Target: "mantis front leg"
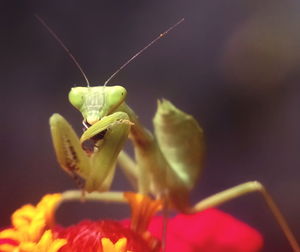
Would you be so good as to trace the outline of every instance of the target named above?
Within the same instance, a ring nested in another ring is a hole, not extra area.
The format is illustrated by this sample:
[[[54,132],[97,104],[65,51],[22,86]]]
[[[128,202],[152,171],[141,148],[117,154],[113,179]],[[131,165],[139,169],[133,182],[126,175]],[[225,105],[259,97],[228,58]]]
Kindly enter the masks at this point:
[[[117,158],[127,138],[132,123],[130,122],[126,113],[120,112],[116,112],[103,118],[94,124],[84,132],[80,140],[69,123],[59,114],[53,114],[50,118],[50,126],[55,152],[59,163],[64,170],[73,177],[80,177],[85,183],[84,190],[88,192],[97,191],[103,191],[108,190],[111,184],[114,173]],[[96,141],[94,149],[92,153],[88,153],[82,148],[82,144],[87,140],[96,136],[103,131],[105,136],[101,139]]]

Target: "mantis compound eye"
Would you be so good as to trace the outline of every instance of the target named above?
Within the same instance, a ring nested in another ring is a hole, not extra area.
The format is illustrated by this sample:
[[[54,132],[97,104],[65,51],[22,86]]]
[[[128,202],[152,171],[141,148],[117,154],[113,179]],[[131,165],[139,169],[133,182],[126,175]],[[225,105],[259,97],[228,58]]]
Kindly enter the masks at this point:
[[[110,100],[111,104],[118,105],[124,101],[126,97],[127,93],[127,91],[124,87],[120,86],[111,86],[109,92]]]
[[[82,107],[84,103],[84,98],[86,94],[87,90],[86,87],[76,87],[71,89],[68,96],[69,100],[69,101],[76,109],[81,110]]]

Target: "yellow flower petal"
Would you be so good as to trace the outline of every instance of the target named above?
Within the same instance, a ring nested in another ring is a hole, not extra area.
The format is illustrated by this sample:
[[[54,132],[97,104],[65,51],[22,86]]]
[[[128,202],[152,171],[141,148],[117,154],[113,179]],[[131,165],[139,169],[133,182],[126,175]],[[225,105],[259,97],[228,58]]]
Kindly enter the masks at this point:
[[[43,211],[45,215],[46,223],[48,227],[52,227],[53,226],[55,221],[54,216],[54,212],[58,205],[62,199],[62,195],[59,193],[55,193],[57,194],[49,194],[44,196],[41,201],[37,204],[37,208],[39,211]]]
[[[24,242],[20,244],[17,251],[20,252],[18,251],[23,252],[33,252],[35,250],[36,244],[33,242]]]
[[[8,229],[6,229],[0,232],[0,239],[6,239],[19,240],[19,236],[20,238],[18,231],[14,230],[16,229],[10,228]]]
[[[48,248],[51,243],[53,239],[53,236],[51,230],[46,230],[48,231],[45,231],[43,235],[37,245],[38,247],[43,248]]]
[[[67,244],[67,240],[65,239],[57,239],[53,240],[53,241],[46,252],[56,252],[62,247],[66,244]]]
[[[27,239],[31,241],[35,241],[39,240],[44,231],[44,230],[46,227],[46,221],[43,213],[41,212],[37,212],[35,217],[33,219],[29,226],[27,228],[27,237],[25,238],[23,239]],[[24,227],[25,229],[19,229],[22,230],[25,235],[26,232],[26,227]]]
[[[29,205],[29,204],[23,206],[14,212],[12,216],[12,225],[17,229],[26,226],[30,225],[31,222],[34,217],[35,217],[36,213],[36,209],[33,205]]]
[[[124,195],[131,207],[131,228],[136,232],[142,235],[146,232],[150,222],[151,218],[155,215],[157,211],[161,210],[162,206],[162,201],[160,200],[154,200],[147,196],[142,194],[135,193],[129,192],[125,192]]]
[[[1,245],[0,246],[0,251],[3,252],[10,252],[15,251],[13,250],[17,247],[12,245],[7,244],[3,244]]]
[[[115,244],[115,248],[116,252],[126,252],[127,243],[127,239],[126,238],[122,238],[118,240]]]
[[[101,240],[102,248],[102,252],[131,252],[127,250],[127,240],[124,236],[123,238],[120,238],[115,244],[108,238],[102,238]]]
[[[116,251],[114,249],[114,245],[109,238],[102,238],[101,241],[103,252],[112,252]]]
[[[42,237],[35,247],[35,251],[38,252],[55,252],[57,251],[68,242],[64,239],[53,239],[53,234],[51,230],[46,230],[48,231],[45,231]]]

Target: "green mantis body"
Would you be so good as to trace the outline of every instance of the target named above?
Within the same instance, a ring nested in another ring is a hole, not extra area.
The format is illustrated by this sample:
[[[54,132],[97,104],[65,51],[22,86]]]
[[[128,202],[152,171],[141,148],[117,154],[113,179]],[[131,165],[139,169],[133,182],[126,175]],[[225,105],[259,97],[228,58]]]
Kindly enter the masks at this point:
[[[190,115],[180,110],[167,100],[159,101],[157,111],[153,119],[154,135],[142,126],[134,113],[125,102],[126,92],[125,88],[119,86],[101,87],[73,87],[69,94],[70,103],[83,114],[83,123],[87,129],[79,139],[69,123],[59,114],[52,115],[50,119],[51,132],[57,158],[62,168],[73,177],[80,177],[84,182],[83,190],[89,192],[101,192],[109,190],[113,177],[117,160],[134,186],[140,193],[151,194],[155,197],[163,199],[166,203],[168,208],[176,209],[182,212],[191,213],[219,205],[240,196],[253,192],[260,192],[263,196],[294,250],[300,251],[299,245],[281,213],[272,199],[261,183],[256,181],[246,182],[201,200],[193,207],[188,203],[189,193],[193,188],[201,174],[204,152],[203,131],[195,119]],[[135,160],[131,159],[122,149],[125,142],[128,137],[133,143],[135,155]],[[83,148],[84,143],[90,139],[94,140],[93,151],[88,151]]]
[[[205,198],[192,207],[188,201],[189,193],[195,185],[201,173],[203,164],[203,158],[205,150],[202,130],[197,121],[190,115],[180,110],[167,100],[159,101],[157,110],[153,120],[154,130],[154,135],[142,126],[132,109],[125,103],[126,89],[120,86],[105,86],[109,81],[122,69],[142,52],[183,21],[182,19],[151,42],[131,58],[123,65],[107,80],[103,86],[90,87],[85,74],[76,60],[63,43],[51,29],[40,17],[36,16],[39,20],[66,51],[79,69],[86,80],[88,86],[72,88],[69,94],[69,100],[72,105],[81,112],[86,130],[79,138],[68,122],[60,114],[53,114],[50,119],[50,125],[54,147],[58,161],[63,169],[76,179],[83,181],[82,191],[90,192],[103,192],[109,190],[115,171],[117,161],[133,185],[140,193],[149,194],[164,201],[167,209],[175,209],[185,213],[193,213],[217,206],[233,199],[252,192],[260,192],[295,252],[300,252],[300,248],[294,236],[280,211],[262,184],[256,181],[246,182]],[[130,158],[122,149],[128,137],[132,141],[135,154],[135,159]],[[103,200],[124,201],[117,196],[105,195]],[[86,141],[93,141],[93,150],[87,150],[84,146]],[[70,196],[71,201],[74,196]]]
[[[170,199],[177,208],[184,209],[184,205],[187,205],[188,194],[195,184],[201,171],[204,149],[203,132],[195,119],[191,116],[181,111],[169,102],[165,100],[158,102],[158,109],[153,121],[156,135],[153,135],[139,123],[135,114],[125,103],[126,90],[120,86],[108,87],[73,87],[69,94],[69,101],[83,114],[83,121],[85,125],[89,125],[79,140],[72,128],[63,117],[55,113],[50,119],[51,131],[57,157],[60,164],[65,171],[75,177],[79,176],[85,181],[84,189],[88,192],[108,190],[115,170],[116,161],[125,141],[129,135],[134,145],[136,163],[123,151],[119,157],[119,162],[124,169],[139,192],[152,194]],[[84,151],[82,144],[86,141],[94,138],[99,134],[104,132],[104,137],[96,141],[92,153]]]

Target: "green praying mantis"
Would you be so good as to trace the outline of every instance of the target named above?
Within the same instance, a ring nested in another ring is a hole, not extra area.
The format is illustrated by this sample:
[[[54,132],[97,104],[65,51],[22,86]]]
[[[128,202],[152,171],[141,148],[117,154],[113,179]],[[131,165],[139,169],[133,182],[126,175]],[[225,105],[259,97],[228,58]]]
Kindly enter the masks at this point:
[[[109,190],[114,176],[116,164],[118,163],[138,192],[151,195],[164,201],[168,209],[174,209],[187,214],[203,211],[208,208],[217,206],[238,197],[254,192],[260,192],[295,252],[300,252],[300,248],[294,235],[290,229],[285,219],[267,191],[261,183],[256,181],[246,182],[208,197],[191,206],[188,201],[190,191],[194,188],[202,171],[205,146],[202,128],[192,116],[180,110],[168,100],[159,100],[157,110],[153,119],[154,133],[152,133],[143,126],[134,112],[126,103],[126,89],[121,86],[110,86],[106,85],[118,72],[143,51],[184,20],[180,21],[165,32],[136,54],[106,81],[104,85],[91,87],[83,71],[75,59],[56,35],[47,25],[44,21],[37,17],[42,23],[66,50],[86,79],[87,86],[72,88],[69,94],[69,101],[83,116],[84,133],[79,138],[68,122],[60,114],[53,114],[50,118],[50,125],[53,143],[58,162],[65,171],[77,180],[83,181],[82,190],[89,193],[96,192],[104,192]],[[134,147],[135,159],[131,158],[123,149],[124,143],[129,137]],[[92,149],[84,147],[88,141],[92,141]]]

